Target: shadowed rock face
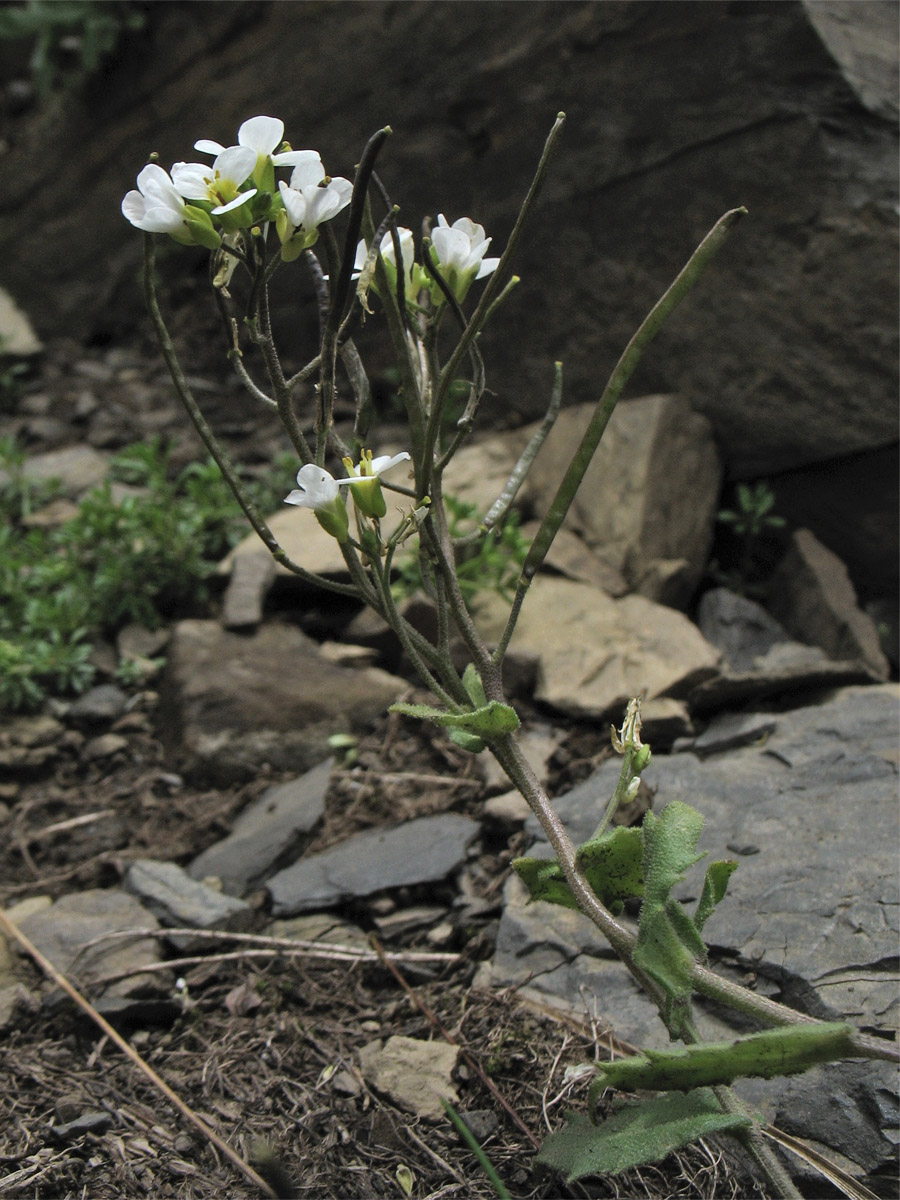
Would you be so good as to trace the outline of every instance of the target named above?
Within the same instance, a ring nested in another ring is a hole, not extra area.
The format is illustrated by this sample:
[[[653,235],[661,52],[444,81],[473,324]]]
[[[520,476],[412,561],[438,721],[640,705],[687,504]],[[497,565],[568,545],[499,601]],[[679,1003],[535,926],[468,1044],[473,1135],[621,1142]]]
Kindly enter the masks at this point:
[[[198,136],[233,142],[239,121],[262,111],[282,116],[293,144],[321,150],[328,170],[349,175],[372,131],[389,122],[394,129],[378,168],[406,223],[415,228],[424,215],[475,215],[502,247],[556,111],[567,111],[567,128],[516,268],[524,281],[483,343],[491,388],[485,418],[510,425],[541,414],[549,392],[554,359],[566,362],[566,402],[591,401],[640,320],[719,214],[742,203],[751,211],[701,285],[657,339],[630,385],[631,395],[677,390],[711,422],[729,477],[754,478],[896,442],[896,8],[873,0],[848,5],[626,3],[501,3],[294,5],[263,3],[151,6],[145,31],[127,36],[102,78],[50,111],[12,118],[0,189],[0,243],[9,289],[42,334],[115,336],[141,318],[135,275],[140,240],[118,211],[122,196],[152,149],[165,165],[189,157]],[[298,272],[275,302],[275,321],[299,358],[316,326],[312,299],[299,326],[294,313]]]

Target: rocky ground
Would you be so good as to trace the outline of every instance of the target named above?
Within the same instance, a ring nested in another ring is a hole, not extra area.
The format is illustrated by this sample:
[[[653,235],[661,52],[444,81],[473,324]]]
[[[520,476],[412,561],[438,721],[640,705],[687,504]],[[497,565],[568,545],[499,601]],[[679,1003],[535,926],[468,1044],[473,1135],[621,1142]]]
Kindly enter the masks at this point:
[[[282,1194],[301,1196],[490,1196],[493,1190],[438,1108],[437,1094],[452,1097],[514,1196],[762,1196],[735,1156],[711,1143],[638,1173],[570,1188],[531,1167],[535,1146],[585,1092],[566,1067],[659,1034],[610,974],[587,932],[522,907],[509,864],[535,837],[499,774],[433,733],[383,711],[414,687],[377,624],[296,590],[248,541],[222,569],[222,594],[209,611],[171,625],[155,652],[166,656],[165,671],[129,692],[111,682],[116,659],[143,636],[132,628],[98,654],[99,687],[0,726],[0,904],[34,943],[74,980],[187,1105]],[[749,881],[715,935],[720,968],[808,1012],[847,1015],[868,1031],[889,1038],[896,1025],[894,877],[897,689],[871,619],[860,611],[841,565],[810,535],[795,531],[766,609],[726,588],[710,589],[691,617],[679,609],[704,577],[721,474],[701,423],[673,397],[650,397],[628,405],[620,435],[630,441],[629,470],[611,481],[620,499],[614,530],[601,523],[611,506],[588,496],[525,610],[508,682],[523,719],[526,749],[554,796],[568,794],[572,827],[589,821],[609,783],[608,721],[632,692],[646,691],[646,738],[659,754],[639,809],[684,795],[709,814],[710,846],[728,845]],[[1,1196],[254,1196],[260,1194],[31,963],[10,950],[0,961]],[[194,444],[153,355],[141,347],[91,352],[59,342],[3,421],[45,473],[65,473],[73,498],[93,483],[111,449],[158,433],[174,442],[176,463],[194,456]],[[884,1196],[895,1186],[888,1081],[876,1069],[827,1081],[850,1135],[824,1138],[844,1168]],[[252,463],[274,458],[278,440],[219,378],[198,376],[198,394],[215,397],[216,423]],[[459,493],[492,498],[516,451],[515,435],[489,437],[458,465]],[[288,552],[328,574],[341,570],[314,525],[293,510],[272,523]],[[692,488],[690,520],[654,492],[662,480],[668,496]],[[807,1138],[825,1127],[815,1104],[792,1131]],[[799,1175],[806,1195],[833,1195],[821,1177]],[[768,1101],[780,1124],[792,1104],[785,1092]],[[492,601],[479,614],[488,635],[497,619]],[[64,470],[49,456],[76,447]],[[651,513],[674,513],[662,535]],[[352,735],[341,750],[328,749],[333,734]]]

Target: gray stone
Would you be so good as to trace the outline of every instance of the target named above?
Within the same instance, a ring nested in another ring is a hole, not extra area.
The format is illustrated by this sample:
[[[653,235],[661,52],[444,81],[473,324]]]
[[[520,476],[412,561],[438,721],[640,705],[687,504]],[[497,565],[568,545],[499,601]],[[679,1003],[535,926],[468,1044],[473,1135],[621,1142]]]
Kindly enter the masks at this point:
[[[196,857],[187,870],[194,879],[218,877],[226,894],[239,896],[249,892],[277,868],[302,853],[310,835],[322,816],[333,760],[329,758],[301,776],[266,790],[259,799],[242,811],[233,823],[231,833]]]
[[[703,930],[719,970],[738,979],[752,971],[758,989],[818,1017],[849,1020],[859,1027],[890,1035],[897,1027],[900,1010],[895,967],[898,936],[897,833],[897,734],[900,688],[888,685],[844,688],[824,703],[779,714],[777,728],[762,746],[748,746],[701,760],[692,754],[655,755],[645,779],[656,788],[655,809],[679,799],[696,807],[706,819],[700,845],[712,859],[742,856],[725,898]],[[508,883],[491,978],[493,986],[529,982],[534,990],[581,1007],[583,987],[617,1034],[640,1045],[663,1046],[667,1035],[653,1008],[614,960],[593,925],[579,914],[540,902],[526,907],[524,889],[516,878]],[[576,845],[593,833],[605,800],[615,787],[620,763],[610,759],[587,781],[554,802]],[[873,1120],[873,1088],[884,1086],[879,1070],[866,1073],[866,1101],[854,1100],[855,1111],[865,1113],[874,1158],[885,1158],[889,1149]],[[784,1081],[742,1084],[746,1096],[771,1114],[786,1094]],[[697,1006],[698,1027],[704,1037],[729,1037],[726,1010]],[[698,897],[703,866],[697,866],[678,892],[683,901]],[[802,1136],[818,1137],[813,1099]],[[540,841],[533,853],[548,852]]]
[[[769,606],[774,615],[800,640],[821,647],[834,661],[861,661],[877,680],[886,680],[890,673],[889,664],[881,648],[875,623],[858,605],[856,596],[845,565],[806,528],[793,533],[789,550],[771,578],[769,585]]]
[[[465,859],[466,848],[478,832],[478,824],[466,817],[453,813],[419,818],[392,829],[376,828],[362,832],[320,853],[301,860],[275,875],[267,884],[275,916],[285,916],[315,909],[331,907],[352,898],[364,897],[385,889],[441,881],[461,866]]]
[[[368,1084],[377,1091],[387,1095],[398,1107],[427,1119],[439,1120],[445,1117],[441,1099],[445,1099],[456,1105],[459,1099],[451,1078],[459,1056],[459,1047],[441,1040],[427,1041],[394,1034],[385,1041],[375,1040],[363,1046],[359,1053],[361,1071]]]
[[[693,753],[702,757],[749,745],[760,744],[776,729],[776,720],[768,714],[746,713],[723,713],[713,719],[701,735],[694,739],[689,746]]]
[[[265,599],[276,576],[276,563],[273,557],[257,538],[258,550],[236,554],[233,559],[230,579],[223,599],[222,624],[227,630],[238,630],[256,627],[262,620]]]
[[[694,412],[683,398],[658,394],[630,401],[617,406],[567,515],[565,527],[575,532],[611,567],[647,597],[682,607],[688,600],[706,565],[721,481],[721,468],[708,421]],[[545,512],[593,414],[595,406],[588,404],[564,410],[537,456],[523,491],[539,513]]]
[[[159,928],[156,918],[141,905],[135,897],[119,888],[90,890],[68,894],[44,909],[19,918],[17,926],[51,962],[74,982],[89,986],[93,979],[122,971],[132,971],[146,964],[161,960],[160,941],[153,937],[113,939],[85,949],[87,943],[103,935],[126,930]],[[104,996],[125,997],[159,994],[168,990],[171,982],[164,973],[135,974],[107,985]]]
[[[590,585],[539,575],[531,586],[511,642],[512,649],[539,656],[536,698],[563,712],[580,717],[616,716],[632,696],[684,698],[703,681],[717,674],[721,655],[683,614],[640,596],[626,596],[616,601]],[[499,638],[505,620],[505,606],[492,596],[482,601],[476,611],[479,626],[490,640]]]
[[[85,726],[113,722],[124,713],[128,699],[127,694],[114,684],[103,684],[91,688],[72,703],[68,710],[68,718],[72,723]]]
[[[18,716],[7,719],[0,731],[0,769],[16,773],[25,773],[38,769],[53,759],[60,749],[66,731],[58,720],[44,714],[32,716]]]
[[[605,562],[603,558],[588,547],[581,537],[563,526],[557,533],[544,561],[544,568],[570,579],[597,587],[612,597],[618,597],[627,593],[630,588],[619,570]],[[541,523],[536,520],[527,522],[521,526],[522,533],[529,540],[533,539]]]
[[[697,625],[706,639],[722,651],[725,664],[732,672],[741,673],[754,670],[760,657],[765,655],[775,644],[791,642],[790,635],[761,605],[724,587],[708,590],[700,600],[697,612]]]
[[[191,927],[206,931],[215,930],[239,931],[248,929],[253,919],[253,910],[242,901],[217,891],[190,877],[184,869],[172,862],[143,859],[132,862],[126,873],[124,882],[126,889],[136,895],[146,909],[154,913],[164,926]],[[168,938],[179,950],[184,951],[208,945],[206,940],[177,934]]]
[[[108,468],[108,458],[88,445],[80,444],[33,456],[25,460],[22,470],[25,478],[34,483],[43,483],[57,480],[65,497],[77,499],[103,482]],[[0,481],[6,481],[6,471],[0,473]]]
[[[152,630],[135,623],[129,623],[117,634],[116,645],[120,656],[127,658],[150,659],[159,655],[164,651],[169,639],[169,630],[165,628]]]
[[[81,757],[86,762],[109,758],[127,749],[128,741],[121,734],[110,732],[91,739],[85,743],[81,751]]]
[[[353,732],[380,715],[408,684],[376,668],[350,669],[334,665],[317,655],[316,644],[295,627],[271,622],[248,637],[224,631],[218,622],[190,620],[178,623],[173,631],[160,690],[160,732],[164,745],[186,775],[224,785],[254,777],[265,762],[276,770],[305,770],[320,762],[328,750],[327,739],[331,734]]]

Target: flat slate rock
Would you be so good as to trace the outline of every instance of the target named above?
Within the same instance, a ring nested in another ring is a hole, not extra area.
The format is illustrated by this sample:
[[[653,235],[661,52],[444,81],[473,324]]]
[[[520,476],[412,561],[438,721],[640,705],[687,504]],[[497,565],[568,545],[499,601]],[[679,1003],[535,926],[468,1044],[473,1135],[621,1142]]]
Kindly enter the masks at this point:
[[[645,779],[656,790],[655,811],[676,799],[695,806],[706,818],[699,846],[712,858],[739,858],[727,895],[704,928],[714,965],[737,980],[753,972],[757,990],[820,1018],[849,1020],[859,1028],[892,1037],[900,1012],[895,964],[898,941],[898,885],[896,863],[898,832],[897,736],[900,696],[897,684],[839,689],[824,703],[776,715],[777,727],[764,742],[700,758],[694,754],[656,755]],[[495,987],[526,983],[550,1000],[583,1008],[583,995],[595,997],[596,1008],[617,1034],[639,1045],[663,1047],[668,1039],[654,1006],[640,993],[593,925],[582,914],[540,902],[529,905],[516,877],[508,882],[493,967],[480,980]],[[590,836],[619,775],[620,761],[607,760],[590,779],[554,803],[576,844]],[[877,1097],[897,1075],[887,1064],[869,1063],[866,1086],[847,1086],[856,1119],[868,1129],[866,1167],[871,1169],[889,1154],[890,1147],[873,1118]],[[740,1085],[746,1095],[773,1115],[788,1081],[745,1081]],[[734,1035],[722,1012],[696,1007],[701,1036],[722,1038]],[[702,885],[703,865],[699,864],[680,888],[679,899],[695,901]],[[817,1137],[814,1105],[803,1136]],[[833,1146],[853,1158],[851,1141]],[[823,1104],[833,1090],[819,1080]],[[547,854],[549,849],[540,842],[528,853]],[[525,829],[539,831],[532,817]]]
[[[275,918],[333,906],[349,899],[368,896],[381,890],[440,881],[463,864],[468,844],[478,833],[479,825],[467,817],[450,813],[419,818],[391,829],[376,828],[364,831],[320,853],[301,860],[275,875],[267,884]]]
[[[141,858],[130,865],[125,876],[125,885],[164,925],[174,927],[192,927],[204,931],[217,930],[238,931],[247,929],[253,920],[253,909],[242,901],[205,885],[190,877],[186,871],[175,863]],[[167,939],[181,951],[208,945],[208,940],[185,935],[174,935]]]
[[[92,889],[67,895],[50,905],[17,920],[18,927],[55,966],[75,983],[85,984],[98,977],[130,970],[161,959],[161,947],[158,939],[150,937],[102,941],[86,949],[86,943],[105,934],[126,930],[158,928],[157,919],[132,896],[119,888]],[[137,995],[154,995],[171,987],[171,979],[162,973],[134,974],[109,985],[104,992],[105,996],[129,997]]]
[[[284,863],[287,856],[297,857],[323,814],[333,759],[329,758],[301,776],[268,789],[236,818],[229,835],[200,854],[188,867],[188,874],[197,881],[213,876],[219,879],[224,892],[232,896],[244,895]]]

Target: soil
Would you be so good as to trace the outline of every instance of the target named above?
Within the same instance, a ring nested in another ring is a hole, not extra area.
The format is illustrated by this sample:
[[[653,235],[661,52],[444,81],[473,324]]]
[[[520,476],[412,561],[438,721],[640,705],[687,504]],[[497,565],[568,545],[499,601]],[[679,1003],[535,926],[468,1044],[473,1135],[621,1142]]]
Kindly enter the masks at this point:
[[[704,1143],[655,1167],[570,1187],[532,1162],[546,1132],[561,1125],[567,1107],[584,1107],[587,1083],[565,1080],[566,1069],[616,1048],[614,1031],[529,1005],[513,991],[490,995],[472,986],[478,964],[492,954],[501,890],[519,841],[488,835],[465,873],[471,892],[482,901],[479,915],[440,947],[457,955],[445,964],[328,961],[323,957],[250,956],[239,945],[211,942],[172,994],[179,1004],[120,1031],[177,1095],[280,1195],[303,1197],[489,1197],[497,1193],[448,1121],[429,1121],[402,1111],[365,1085],[356,1054],[366,1042],[395,1035],[456,1042],[463,1050],[456,1081],[461,1103],[499,1177],[516,1197],[607,1196],[751,1197],[763,1195],[714,1142]],[[255,1197],[264,1194],[175,1108],[96,1026],[33,968],[29,985],[45,1002],[0,1039],[0,1197],[174,1198]],[[37,895],[62,896],[82,889],[117,885],[131,860],[146,857],[185,863],[227,833],[234,814],[279,777],[269,776],[232,790],[197,790],[173,772],[154,733],[155,692],[135,691],[128,712],[111,728],[123,741],[112,756],[92,758],[84,734],[69,730],[48,761],[5,788],[0,853],[0,907]],[[110,449],[158,432],[191,451],[184,420],[174,409],[157,361],[135,350],[93,351],[59,343],[12,412],[0,415],[0,434],[15,433],[31,453],[83,439]],[[448,742],[386,717],[359,745],[357,762],[334,774],[318,849],[366,826],[444,809],[478,815],[483,795],[466,757]],[[584,776],[596,760],[597,732],[570,726],[556,761],[557,785]],[[433,949],[422,926],[381,940],[394,953]],[[386,907],[453,902],[455,891],[392,895]],[[373,932],[378,908],[368,905],[343,913]],[[242,419],[218,412],[229,436],[243,437]],[[263,893],[253,898],[260,929],[268,917]],[[451,788],[430,784],[436,774],[460,782]],[[50,1128],[78,1121],[62,1138]],[[123,388],[122,371],[142,387]],[[253,453],[268,453],[263,434]]]

